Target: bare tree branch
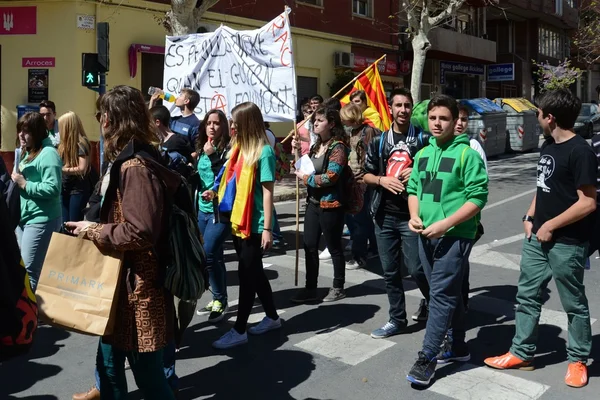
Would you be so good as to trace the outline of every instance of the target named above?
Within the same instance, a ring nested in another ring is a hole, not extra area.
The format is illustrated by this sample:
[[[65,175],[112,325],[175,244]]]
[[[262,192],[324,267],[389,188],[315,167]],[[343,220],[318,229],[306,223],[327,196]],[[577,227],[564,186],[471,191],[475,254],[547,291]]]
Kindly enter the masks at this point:
[[[428,21],[431,27],[435,27],[442,23],[446,19],[456,14],[456,13],[464,4],[466,0],[455,0],[453,1],[449,1],[446,8],[444,10],[434,17],[429,16]]]
[[[175,35],[184,35],[192,33],[195,33],[200,25],[202,18],[208,9],[217,4],[220,0],[171,0],[171,10],[166,13],[163,25],[169,33]]]

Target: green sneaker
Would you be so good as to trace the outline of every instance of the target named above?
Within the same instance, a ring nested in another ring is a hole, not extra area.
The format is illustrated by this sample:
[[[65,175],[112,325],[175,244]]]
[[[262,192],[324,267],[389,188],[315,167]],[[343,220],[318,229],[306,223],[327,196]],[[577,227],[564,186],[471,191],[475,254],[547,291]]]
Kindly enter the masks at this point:
[[[197,315],[203,315],[207,314],[211,312],[213,307],[214,301],[210,301],[205,307],[197,310]]]
[[[220,301],[217,300],[213,301],[213,305],[212,310],[208,318],[208,322],[212,323],[216,323],[222,320],[225,316],[225,314],[228,310],[228,304],[222,305],[224,304]]]

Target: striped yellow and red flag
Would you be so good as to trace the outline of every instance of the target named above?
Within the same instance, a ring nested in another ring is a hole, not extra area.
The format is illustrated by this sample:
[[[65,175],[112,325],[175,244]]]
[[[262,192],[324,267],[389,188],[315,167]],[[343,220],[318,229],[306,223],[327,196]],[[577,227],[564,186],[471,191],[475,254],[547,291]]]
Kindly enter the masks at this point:
[[[383,131],[387,131],[391,125],[391,121],[390,112],[384,88],[377,66],[377,61],[368,67],[356,81],[351,91],[339,101],[344,105],[349,103],[351,94],[356,91],[361,90],[365,91],[367,99],[368,107],[363,115],[366,123]]]

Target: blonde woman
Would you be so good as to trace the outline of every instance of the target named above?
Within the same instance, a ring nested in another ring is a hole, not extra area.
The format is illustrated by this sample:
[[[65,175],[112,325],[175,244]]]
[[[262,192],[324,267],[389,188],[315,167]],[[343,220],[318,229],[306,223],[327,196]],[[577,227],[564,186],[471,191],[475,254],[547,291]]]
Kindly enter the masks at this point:
[[[63,163],[62,174],[62,212],[63,222],[72,221],[79,221],[83,219],[83,210],[90,196],[92,188],[88,176],[90,172],[90,143],[85,133],[81,120],[74,112],[70,111],[62,115],[58,120],[59,132],[61,132],[61,139],[58,150],[61,159]]]
[[[257,294],[266,314],[262,322],[247,331],[252,334],[258,335],[281,327],[281,323],[274,304],[271,286],[264,272],[262,262],[262,254],[272,246],[273,206],[273,193],[275,177],[275,154],[266,135],[263,118],[260,110],[254,103],[248,102],[236,106],[232,111],[232,131],[235,131],[228,160],[216,181],[214,188],[219,196],[219,213],[229,213],[232,227],[233,241],[239,261],[238,271],[240,292],[237,319],[233,328],[212,345],[218,349],[225,349],[247,343],[246,325]],[[215,195],[215,191],[207,191],[202,194],[205,199],[211,199]]]

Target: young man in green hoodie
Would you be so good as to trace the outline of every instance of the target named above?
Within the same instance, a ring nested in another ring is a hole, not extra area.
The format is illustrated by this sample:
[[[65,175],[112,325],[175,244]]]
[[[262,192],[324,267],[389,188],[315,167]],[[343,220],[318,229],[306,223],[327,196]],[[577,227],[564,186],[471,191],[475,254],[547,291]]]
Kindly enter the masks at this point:
[[[465,262],[469,255],[477,231],[478,215],[488,200],[488,178],[483,161],[478,153],[470,147],[469,137],[465,134],[454,135],[459,112],[456,100],[446,94],[433,97],[428,106],[428,122],[432,137],[429,145],[417,153],[407,190],[410,216],[409,227],[419,235],[419,255],[430,286],[429,316],[422,350],[418,354],[418,359],[407,376],[407,380],[416,385],[427,386],[433,378],[437,362],[466,361],[471,358],[465,342],[464,313],[461,291]]]

